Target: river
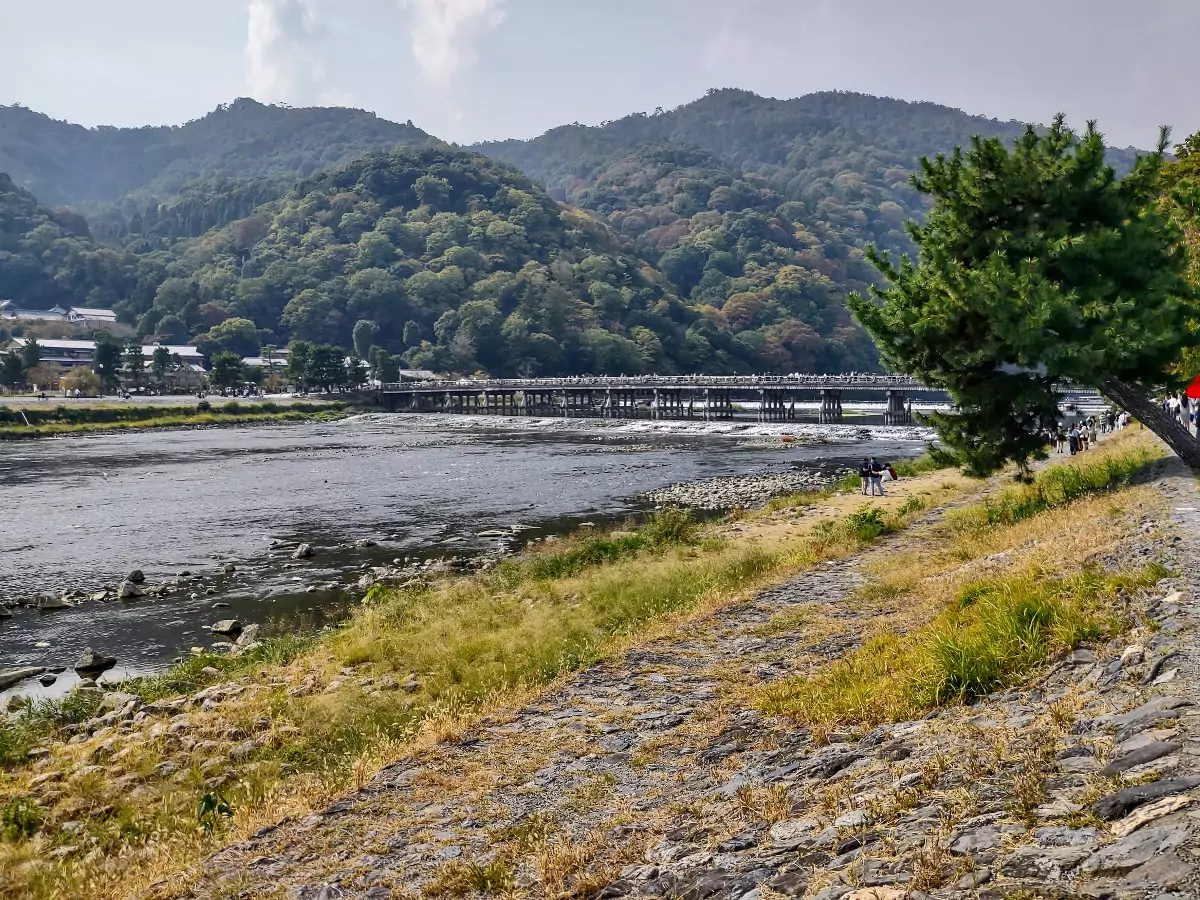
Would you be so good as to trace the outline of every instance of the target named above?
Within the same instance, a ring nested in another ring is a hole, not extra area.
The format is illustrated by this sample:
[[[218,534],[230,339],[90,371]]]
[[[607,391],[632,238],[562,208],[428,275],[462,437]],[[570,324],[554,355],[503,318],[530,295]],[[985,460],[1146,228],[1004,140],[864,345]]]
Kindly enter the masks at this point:
[[[625,424],[613,429],[582,422],[564,424],[453,421],[446,417],[363,416],[338,422],[203,430],[118,433],[0,444],[0,599],[28,598],[69,589],[112,589],[128,571],[141,568],[152,585],[187,571],[198,577],[166,597],[124,602],[86,601],[71,609],[41,612],[22,606],[0,622],[0,669],[23,665],[68,666],[50,693],[64,691],[75,679],[69,667],[87,644],[119,658],[106,681],[161,669],[191,647],[211,644],[207,626],[221,617],[285,628],[313,626],[344,609],[360,568],[406,556],[464,555],[513,546],[532,537],[644,511],[639,495],[676,482],[797,467],[841,468],[869,452],[891,459],[921,452],[918,429],[883,429],[871,440],[852,427],[807,428],[836,438],[835,442],[780,446],[776,427]],[[298,542],[310,542],[318,552],[311,562],[294,563],[289,555]],[[28,681],[16,690],[38,689]]]

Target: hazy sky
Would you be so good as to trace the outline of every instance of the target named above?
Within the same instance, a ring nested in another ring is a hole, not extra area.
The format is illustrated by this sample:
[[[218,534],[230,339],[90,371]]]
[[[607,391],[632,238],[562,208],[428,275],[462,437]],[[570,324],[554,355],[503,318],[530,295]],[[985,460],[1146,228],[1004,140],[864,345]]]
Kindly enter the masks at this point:
[[[1200,129],[1200,99],[1192,58],[1200,33],[1200,3],[1188,0],[1020,0],[985,4],[962,0],[387,0],[0,0],[0,104],[19,103],[86,126],[182,123],[240,95],[295,105],[347,105],[365,108],[458,142],[535,135],[566,121],[588,123],[689,102],[711,87],[739,87],[780,98],[833,88],[943,103],[978,114],[1043,122],[1062,109],[1076,124],[1095,117],[1113,144],[1150,146],[1161,123],[1174,125],[1177,138]]]

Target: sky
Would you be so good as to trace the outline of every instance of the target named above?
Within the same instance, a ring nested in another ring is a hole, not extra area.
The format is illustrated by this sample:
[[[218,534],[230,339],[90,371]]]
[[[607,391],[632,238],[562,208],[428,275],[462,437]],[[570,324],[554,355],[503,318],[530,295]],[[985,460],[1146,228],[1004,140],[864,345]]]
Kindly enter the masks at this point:
[[[1200,101],[1190,60],[1200,31],[1200,2],[1187,0],[1015,0],[986,4],[960,0],[365,0],[0,0],[0,104],[17,103],[81,125],[182,124],[242,95],[295,106],[334,105],[360,107],[459,143],[534,136],[565,122],[591,123],[688,103],[713,87],[739,87],[782,99],[822,90],[845,90],[945,104],[994,118],[1044,122],[1062,110],[1075,125],[1094,118],[1113,145],[1150,147],[1160,125],[1174,125],[1177,138],[1200,130]]]

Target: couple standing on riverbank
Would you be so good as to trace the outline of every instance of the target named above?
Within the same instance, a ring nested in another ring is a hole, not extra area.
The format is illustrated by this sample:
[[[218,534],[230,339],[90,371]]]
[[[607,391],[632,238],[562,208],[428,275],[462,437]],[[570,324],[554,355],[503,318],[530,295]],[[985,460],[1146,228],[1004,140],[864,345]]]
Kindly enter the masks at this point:
[[[862,495],[879,496],[886,496],[883,485],[885,473],[892,480],[896,480],[896,474],[891,465],[883,465],[874,457],[868,458],[864,457],[860,466],[859,473],[862,485],[861,489]]]

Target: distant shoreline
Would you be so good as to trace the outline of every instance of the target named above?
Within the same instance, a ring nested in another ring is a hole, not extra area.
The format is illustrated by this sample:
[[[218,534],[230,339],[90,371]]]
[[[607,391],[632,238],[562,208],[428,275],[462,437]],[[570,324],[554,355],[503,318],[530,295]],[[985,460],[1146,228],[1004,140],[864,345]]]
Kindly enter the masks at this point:
[[[0,405],[0,441],[30,440],[74,435],[135,431],[234,427],[248,425],[335,420],[354,414],[355,410],[343,402],[280,404],[271,402],[246,404],[231,400],[221,405],[208,404],[145,406],[88,405],[25,408]]]

